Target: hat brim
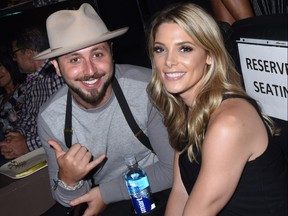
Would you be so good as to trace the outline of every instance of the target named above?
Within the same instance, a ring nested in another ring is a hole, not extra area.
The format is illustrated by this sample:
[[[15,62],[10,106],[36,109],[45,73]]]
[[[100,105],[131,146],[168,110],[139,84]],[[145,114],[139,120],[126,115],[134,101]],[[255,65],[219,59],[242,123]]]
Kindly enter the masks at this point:
[[[71,53],[71,52],[85,48],[101,42],[107,41],[108,40],[119,36],[122,35],[128,31],[128,27],[126,27],[113,31],[109,32],[99,37],[92,40],[88,40],[81,43],[76,44],[68,47],[60,47],[52,49],[48,48],[50,49],[45,50],[34,57],[32,58],[36,60],[40,60],[47,59],[57,57],[66,54]]]

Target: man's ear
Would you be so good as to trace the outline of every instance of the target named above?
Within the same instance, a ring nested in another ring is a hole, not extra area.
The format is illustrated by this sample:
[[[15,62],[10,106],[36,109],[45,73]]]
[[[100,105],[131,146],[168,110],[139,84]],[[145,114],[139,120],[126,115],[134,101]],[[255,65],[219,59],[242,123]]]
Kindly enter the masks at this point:
[[[28,57],[31,58],[31,59],[38,54],[36,51],[29,49],[25,49],[24,51],[26,56],[30,56]]]
[[[53,59],[51,60],[50,61],[50,62],[54,67],[56,71],[57,75],[61,77],[62,76],[60,72],[59,65],[57,59]]]

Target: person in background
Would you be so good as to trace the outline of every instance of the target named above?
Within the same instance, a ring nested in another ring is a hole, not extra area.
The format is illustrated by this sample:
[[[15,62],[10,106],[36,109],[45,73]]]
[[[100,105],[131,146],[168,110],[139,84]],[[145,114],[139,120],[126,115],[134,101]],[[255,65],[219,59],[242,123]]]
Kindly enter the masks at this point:
[[[83,215],[105,215],[112,203],[123,201],[128,204],[126,209],[118,208],[108,215],[128,215],[131,210],[131,203],[123,176],[126,169],[124,158],[126,154],[134,154],[140,166],[144,168],[148,176],[152,192],[164,192],[172,186],[173,166],[173,151],[169,143],[167,131],[162,121],[162,116],[151,104],[146,92],[146,88],[151,76],[151,69],[133,65],[126,65],[114,64],[112,49],[112,39],[124,34],[128,29],[127,27],[115,30],[110,32],[92,6],[85,2],[78,10],[60,10],[50,15],[47,19],[46,25],[49,38],[50,49],[38,54],[35,59],[50,59],[56,70],[57,74],[63,78],[67,84],[56,93],[42,106],[38,116],[38,130],[40,138],[48,159],[48,168],[53,198],[70,212],[70,206],[76,206],[81,203],[87,203],[88,207]],[[136,138],[142,133],[134,135],[125,118],[116,95],[122,90],[133,115],[142,132],[150,139],[152,151]],[[43,215],[60,215],[54,206]],[[111,88],[119,81],[120,89],[116,91]],[[72,129],[66,125],[71,121]],[[68,133],[65,140],[64,132]],[[168,198],[168,194],[165,199],[165,205]],[[159,208],[161,203],[156,204]],[[98,169],[94,170],[97,165]]]
[[[266,216],[287,216],[287,164],[280,146],[275,142],[275,138],[279,131],[270,118],[262,113],[256,101],[249,97],[242,88],[240,76],[235,67],[225,48],[220,30],[214,19],[200,7],[194,4],[175,5],[162,11],[152,22],[149,37],[148,47],[153,69],[153,75],[147,89],[148,94],[155,105],[164,116],[164,122],[167,128],[171,144],[175,151],[173,185],[168,202],[165,215],[170,216],[200,216],[213,215],[226,216],[238,215],[253,216],[257,215]]]
[[[233,36],[233,30],[232,26],[236,21],[252,17],[254,16],[254,14],[251,6],[249,0],[237,0],[239,1],[231,0],[209,0],[211,5],[212,10],[212,14],[214,18],[219,26],[221,30],[226,48],[231,55],[234,53],[234,47],[232,39],[233,39],[232,34]]]
[[[286,0],[237,0],[239,1],[231,0],[210,0],[211,5],[212,9],[213,15],[216,20],[224,25],[224,23],[228,23],[230,25],[239,20],[240,20],[256,16],[270,15],[275,14],[288,14],[288,1]]]
[[[21,107],[24,102],[25,89],[23,83],[23,74],[20,73],[16,64],[9,55],[4,56],[0,55],[0,87],[2,92],[3,92],[0,96],[0,119],[1,131],[0,131],[2,139],[0,141],[5,140],[5,133],[9,130],[13,130],[16,125],[16,123],[19,119]],[[7,152],[11,151],[10,146],[0,147],[1,151],[0,158],[0,165],[8,161],[3,158],[2,152]]]
[[[255,16],[259,16],[277,14],[288,14],[288,1],[286,0],[249,0],[254,12]]]
[[[232,25],[235,21],[247,18],[255,16],[254,15],[253,10],[252,8],[249,0],[237,0],[239,1],[231,0],[210,0],[211,5],[214,18],[219,22],[226,23],[230,25]]]
[[[3,156],[7,159],[11,159],[19,157],[42,146],[37,131],[37,116],[41,105],[64,84],[64,82],[61,77],[57,76],[54,67],[50,64],[49,60],[34,60],[33,57],[43,50],[47,49],[49,45],[46,32],[40,27],[35,26],[31,27],[25,27],[16,32],[12,42],[12,57],[17,63],[21,73],[23,73],[27,75],[25,83],[25,102],[22,107],[21,111],[21,115],[14,130],[7,133],[4,141],[0,142],[1,149],[9,149],[9,151],[2,151]]]

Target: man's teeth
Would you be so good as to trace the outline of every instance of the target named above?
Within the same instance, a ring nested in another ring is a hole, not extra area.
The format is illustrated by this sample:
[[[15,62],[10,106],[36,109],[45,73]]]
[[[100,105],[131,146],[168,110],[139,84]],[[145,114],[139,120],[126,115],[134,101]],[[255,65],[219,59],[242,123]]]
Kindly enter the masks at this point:
[[[91,85],[95,83],[96,83],[97,79],[93,79],[95,80],[83,81],[83,82],[89,85]]]

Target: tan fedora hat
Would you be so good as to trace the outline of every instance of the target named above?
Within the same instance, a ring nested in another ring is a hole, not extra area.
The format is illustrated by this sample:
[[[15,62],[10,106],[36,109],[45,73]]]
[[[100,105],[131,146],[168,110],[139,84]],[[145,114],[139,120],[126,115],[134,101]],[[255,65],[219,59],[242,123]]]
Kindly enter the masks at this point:
[[[128,26],[114,31],[109,31],[106,26],[102,20],[91,5],[87,3],[83,3],[78,10],[61,10],[56,12],[52,14],[47,18],[46,25],[50,48],[40,53],[33,58],[37,60],[52,58],[66,54],[77,50],[82,49],[95,44],[106,41],[113,38],[117,37],[127,32]]]

